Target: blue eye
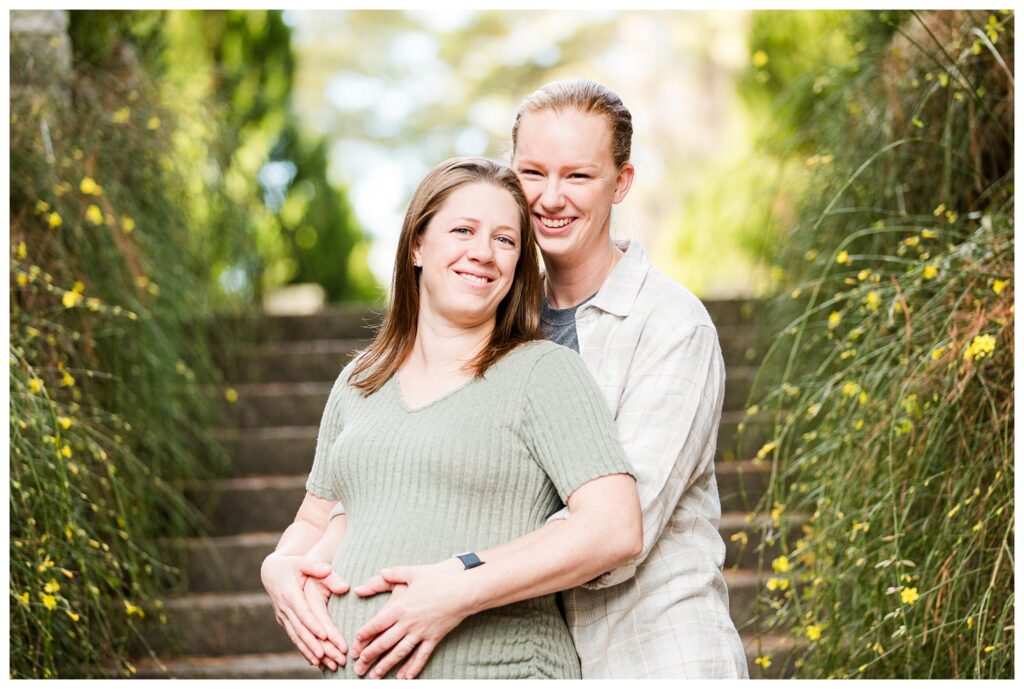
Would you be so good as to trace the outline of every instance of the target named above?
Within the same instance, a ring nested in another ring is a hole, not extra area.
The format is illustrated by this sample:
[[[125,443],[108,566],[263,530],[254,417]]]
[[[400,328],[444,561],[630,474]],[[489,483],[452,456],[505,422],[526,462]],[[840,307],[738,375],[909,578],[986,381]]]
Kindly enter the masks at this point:
[[[538,171],[531,169],[527,169],[520,171],[520,173],[519,174],[532,176],[536,176],[540,174]]]
[[[461,234],[470,233],[472,233],[471,232],[470,228],[462,226],[461,227],[457,227],[452,230],[452,232]]]
[[[516,245],[514,240],[508,237],[504,236],[498,236],[497,240],[506,244],[510,247],[515,247]]]

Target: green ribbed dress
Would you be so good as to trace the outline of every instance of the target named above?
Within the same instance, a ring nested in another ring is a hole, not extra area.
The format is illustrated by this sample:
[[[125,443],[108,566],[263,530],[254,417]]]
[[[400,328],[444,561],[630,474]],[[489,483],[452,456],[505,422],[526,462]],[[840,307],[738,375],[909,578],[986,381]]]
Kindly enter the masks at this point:
[[[315,495],[344,503],[348,516],[347,534],[333,561],[334,570],[355,586],[385,567],[435,563],[462,552],[485,550],[541,527],[583,483],[604,475],[633,472],[617,438],[611,415],[580,355],[544,340],[518,346],[485,373],[422,408],[410,409],[402,398],[396,376],[368,398],[347,384],[351,364],[342,372],[333,388],[322,419],[313,466],[305,488]],[[419,676],[423,678],[579,678],[581,666],[553,594],[486,611],[466,619],[439,644]],[[347,640],[386,603],[387,594],[362,599],[352,594],[331,597],[327,610]],[[351,662],[324,677],[355,678]]]

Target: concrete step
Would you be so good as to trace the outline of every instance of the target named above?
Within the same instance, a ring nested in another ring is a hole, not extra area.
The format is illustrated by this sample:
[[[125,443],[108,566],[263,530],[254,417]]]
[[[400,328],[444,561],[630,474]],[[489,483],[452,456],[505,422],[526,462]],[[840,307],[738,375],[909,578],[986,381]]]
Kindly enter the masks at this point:
[[[228,379],[238,383],[315,382],[333,382],[344,367],[349,362],[356,351],[363,349],[370,343],[370,339],[335,339],[274,342],[262,345],[252,345],[243,349],[230,361],[219,361]]]
[[[224,329],[249,342],[261,344],[270,342],[336,339],[362,339],[372,337],[382,320],[385,309],[384,305],[342,304],[333,305],[314,315],[277,316],[261,315],[254,317],[225,316],[221,320]]]
[[[221,399],[227,423],[240,428],[291,426],[318,426],[333,383],[344,365],[340,363],[329,377],[322,380],[298,382],[285,381],[237,383],[232,386],[237,394],[237,401],[231,402]],[[735,367],[728,370],[723,413],[741,411],[746,408],[747,397],[756,371],[755,367]],[[250,371],[267,370],[261,362]]]
[[[292,522],[305,493],[305,481],[308,474],[288,475],[250,476],[203,482],[189,486],[187,492],[195,505],[214,505],[209,513],[212,537],[257,532],[281,532]],[[739,512],[752,510],[768,482],[768,465],[757,466],[750,462],[721,462],[716,467],[716,475],[723,512]]]
[[[372,341],[367,336],[362,339],[330,339],[273,341],[240,347],[232,357],[217,356],[217,360],[227,379],[238,383],[334,381],[340,371],[350,360],[354,352],[365,348]],[[725,326],[718,333],[727,368],[756,366],[764,352],[764,348],[752,326]]]
[[[283,629],[276,623],[270,602],[263,590],[258,592],[238,593],[212,593],[192,594],[167,600],[167,626],[147,628],[147,638],[152,640],[154,647],[162,649],[165,656],[225,656],[287,652],[293,649],[292,643]],[[758,574],[744,570],[726,570],[725,575],[729,591],[730,613],[738,627],[750,623],[758,590]]]
[[[262,561],[275,548],[282,531],[266,532],[251,532],[205,539],[185,539],[178,544],[189,590],[194,593],[262,591],[259,571]],[[745,512],[728,512],[721,515],[720,530],[726,545],[725,568],[756,568],[760,557],[758,547],[761,542],[762,526],[767,520],[761,517],[747,524]],[[777,543],[766,547],[764,562],[769,562],[782,553]],[[747,543],[730,537],[741,532],[747,534]]]
[[[226,331],[255,343],[264,343],[272,341],[288,341],[330,339],[358,339],[370,337],[382,321],[386,309],[385,305],[342,304],[329,306],[318,314],[301,316],[275,316],[239,317],[227,315],[218,319],[218,330]],[[724,330],[733,326],[749,325],[753,323],[761,302],[755,299],[731,299],[727,300],[709,300],[704,303],[717,329]]]
[[[160,665],[150,660],[138,661],[136,677],[142,679],[162,679],[166,678],[197,679],[322,679],[319,669],[311,667],[296,650],[276,653],[236,655],[215,657],[203,656],[166,659]],[[751,678],[772,678],[793,677],[793,673],[785,671],[792,663],[790,657],[799,644],[793,638],[773,636],[754,637],[742,636]],[[753,662],[760,654],[770,657],[771,664],[766,671]]]
[[[239,477],[262,475],[290,475],[307,474],[312,464],[320,414],[323,410],[321,405],[314,423],[307,425],[257,426],[240,429],[223,429],[216,434],[231,458],[233,475]],[[719,428],[717,444],[716,464],[736,460],[740,450],[737,441],[737,426],[746,416],[742,411],[724,412]],[[757,425],[748,419],[749,428],[744,439],[741,455],[742,459],[750,459],[762,445],[764,434]],[[294,414],[293,410],[285,410],[280,414]]]

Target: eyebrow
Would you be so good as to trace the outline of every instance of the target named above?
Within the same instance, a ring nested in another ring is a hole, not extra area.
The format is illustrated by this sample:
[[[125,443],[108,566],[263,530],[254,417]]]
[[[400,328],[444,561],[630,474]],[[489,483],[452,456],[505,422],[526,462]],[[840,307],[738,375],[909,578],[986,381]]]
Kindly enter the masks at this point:
[[[453,221],[465,221],[473,223],[479,226],[480,221],[476,218],[469,216],[459,216],[454,218],[453,217]],[[518,230],[518,228],[510,226],[505,225],[501,225],[493,229],[500,230]]]
[[[590,162],[575,162],[560,166],[564,169],[580,169],[599,168],[598,164]],[[538,162],[530,159],[520,159],[517,163],[517,167],[545,167]]]

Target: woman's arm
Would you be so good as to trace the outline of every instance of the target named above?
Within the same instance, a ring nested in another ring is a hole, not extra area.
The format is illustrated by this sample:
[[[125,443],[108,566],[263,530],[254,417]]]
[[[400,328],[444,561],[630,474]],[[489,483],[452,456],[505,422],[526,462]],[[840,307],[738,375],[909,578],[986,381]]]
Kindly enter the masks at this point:
[[[467,571],[456,557],[430,566],[389,568],[353,591],[359,595],[372,595],[386,591],[395,591],[380,612],[357,632],[352,650],[357,674],[363,674],[381,657],[370,676],[382,677],[398,663],[412,655],[398,673],[399,678],[415,678],[443,637],[467,616],[489,609],[567,589],[589,581],[638,555],[643,545],[640,507],[634,479],[630,475],[618,474],[598,478],[585,483],[569,497],[570,518],[554,521],[512,542],[476,553],[485,564]]]
[[[336,502],[307,493],[292,524],[285,530],[275,550],[265,558],[261,567],[261,579],[274,607],[275,617],[293,642],[311,664],[318,665],[327,653],[321,640],[329,640],[332,646],[327,649],[335,662],[344,663],[344,655],[338,656],[336,649],[345,644],[340,632],[331,624],[323,624],[324,619],[330,622],[325,609],[323,617],[314,613],[303,591],[307,579],[311,577],[322,580],[332,592],[342,594],[349,588],[337,575],[333,575],[328,558],[318,557],[328,550],[331,556],[344,535],[345,517],[334,518],[328,530],[328,516]]]

